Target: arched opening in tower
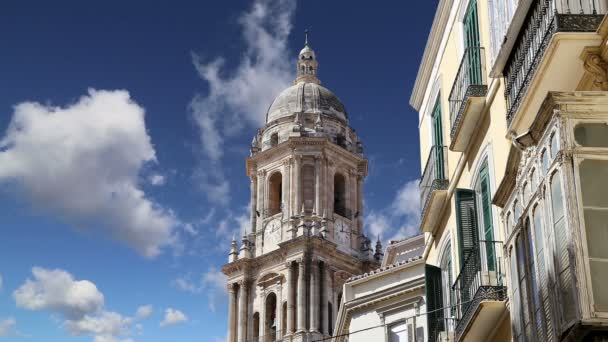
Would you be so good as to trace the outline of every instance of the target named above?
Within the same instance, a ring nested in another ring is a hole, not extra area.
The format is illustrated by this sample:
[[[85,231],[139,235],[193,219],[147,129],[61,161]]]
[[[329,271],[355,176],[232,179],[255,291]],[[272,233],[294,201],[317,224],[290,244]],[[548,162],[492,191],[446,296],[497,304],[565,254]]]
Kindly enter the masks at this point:
[[[266,298],[265,313],[266,313],[265,328],[265,334],[264,341],[267,342],[275,341],[276,337],[277,327],[276,315],[277,307],[277,298],[274,293],[270,293]]]
[[[268,206],[269,216],[275,215],[280,212],[281,208],[282,198],[282,176],[280,172],[276,172],[272,174],[269,180],[269,208]]]
[[[307,165],[302,166],[302,190],[304,207],[306,212],[308,213],[312,212],[314,207],[315,191],[315,170],[313,165]]]
[[[336,173],[334,176],[334,213],[335,213],[344,217],[347,217],[346,199],[345,178],[341,173]]]
[[[252,341],[257,342],[259,341],[260,329],[260,319],[259,314],[257,311],[253,316],[253,337]]]
[[[270,138],[270,141],[271,147],[278,145],[278,139],[279,141],[278,133],[273,133]]]

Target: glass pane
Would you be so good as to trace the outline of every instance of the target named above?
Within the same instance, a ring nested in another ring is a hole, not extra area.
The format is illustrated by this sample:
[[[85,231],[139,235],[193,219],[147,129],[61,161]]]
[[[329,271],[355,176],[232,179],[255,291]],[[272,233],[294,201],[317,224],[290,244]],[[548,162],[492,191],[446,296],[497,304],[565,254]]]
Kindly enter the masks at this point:
[[[580,178],[584,207],[595,207],[608,208],[608,187],[608,181],[606,181],[608,176],[608,160],[599,160],[585,159],[580,165]]]
[[[551,137],[550,144],[551,142],[550,150],[551,148],[551,159],[553,160],[557,154],[558,150],[559,150],[557,138],[557,134],[555,132]]]
[[[575,127],[574,132],[574,136],[577,143],[582,146],[587,147],[608,147],[608,126],[604,123],[580,123]]]
[[[608,259],[608,210],[602,210],[584,209],[584,218],[587,238],[589,258],[599,258]]]
[[[548,154],[546,150],[545,149],[542,153],[541,158],[542,164],[543,174],[547,174],[546,173],[549,167],[549,159]]]
[[[553,175],[551,182],[551,192],[552,202],[553,218],[554,222],[555,222],[562,218],[564,214],[561,186],[561,181],[558,173]]]
[[[590,260],[590,269],[592,276],[592,281],[593,293],[595,304],[596,310],[603,311],[608,311],[608,287],[605,285],[608,284],[608,262],[604,261],[598,261]]]

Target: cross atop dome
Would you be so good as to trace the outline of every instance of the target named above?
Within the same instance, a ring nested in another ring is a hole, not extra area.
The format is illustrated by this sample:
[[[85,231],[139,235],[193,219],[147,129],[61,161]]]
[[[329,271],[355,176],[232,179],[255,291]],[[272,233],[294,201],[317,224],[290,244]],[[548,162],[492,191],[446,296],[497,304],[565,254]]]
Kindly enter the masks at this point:
[[[298,58],[297,64],[298,76],[294,82],[294,84],[300,83],[300,82],[320,84],[321,83],[317,76],[318,64],[314,50],[309,46],[308,37],[309,39],[309,31],[305,29],[305,44],[304,48],[300,52]]]

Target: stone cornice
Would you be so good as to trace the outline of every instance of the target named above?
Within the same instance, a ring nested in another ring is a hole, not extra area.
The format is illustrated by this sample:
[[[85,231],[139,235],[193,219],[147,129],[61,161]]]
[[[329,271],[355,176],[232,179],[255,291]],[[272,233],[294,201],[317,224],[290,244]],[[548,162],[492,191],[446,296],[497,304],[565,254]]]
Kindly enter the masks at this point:
[[[444,34],[449,34],[446,29],[452,6],[453,0],[440,0],[438,5],[430,32],[427,41],[415,82],[409,102],[412,107],[419,111],[423,101],[424,97],[437,57],[440,48],[442,43]]]
[[[255,170],[256,166],[262,160],[269,160],[278,159],[292,153],[299,154],[297,150],[298,147],[307,146],[317,146],[324,147],[327,151],[341,156],[357,165],[358,171],[367,177],[368,171],[368,160],[364,157],[342,148],[331,142],[325,137],[290,137],[288,140],[281,143],[274,148],[269,149],[259,152],[252,156],[246,159],[246,167],[247,175],[250,176],[251,170]]]

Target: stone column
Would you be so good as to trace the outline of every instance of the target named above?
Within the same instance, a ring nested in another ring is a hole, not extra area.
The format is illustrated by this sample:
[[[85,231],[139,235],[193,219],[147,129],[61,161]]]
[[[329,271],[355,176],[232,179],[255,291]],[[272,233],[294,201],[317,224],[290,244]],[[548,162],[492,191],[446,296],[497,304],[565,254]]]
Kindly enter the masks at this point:
[[[279,282],[278,284],[276,314],[276,328],[277,334],[276,336],[277,340],[279,339],[283,336],[285,327],[284,328],[282,320],[283,316],[283,309],[282,290],[283,286],[284,285]]]
[[[235,284],[231,283],[232,284],[228,284],[228,295],[229,299],[228,310],[228,325],[227,342],[235,342],[236,332],[236,312],[235,308],[236,304],[236,293]]]
[[[328,303],[332,301],[331,294],[332,296],[331,285],[331,276],[329,264],[325,263],[323,268],[324,272],[324,294],[323,313],[324,311],[323,318],[323,330],[325,334],[329,335],[329,323],[331,319],[329,315],[329,308]]]
[[[321,206],[321,177],[320,160],[320,156],[316,156],[318,157],[315,157],[315,201],[314,212],[319,215],[323,214],[321,212],[320,214]]]
[[[247,342],[246,336],[247,330],[247,319],[248,315],[247,314],[248,304],[247,300],[248,294],[248,282],[243,280],[240,284],[239,291],[238,306],[239,304],[238,313],[239,317],[238,324],[238,342]]]
[[[257,217],[256,213],[257,207],[257,178],[255,175],[255,171],[251,171],[250,174],[251,174],[250,179],[251,179],[250,184],[250,197],[251,209],[250,218],[251,228],[251,232],[255,233],[256,231],[256,225]]]
[[[305,331],[306,327],[306,285],[305,287],[306,281],[305,273],[306,269],[305,261],[303,258],[298,261],[299,272],[298,276],[297,301],[297,332]]]
[[[263,170],[259,170],[257,174],[257,208],[256,208],[260,214],[261,215],[257,218],[260,222],[260,224],[264,216],[264,181],[265,173],[267,173]],[[261,227],[261,224],[256,225]]]
[[[318,260],[313,259],[311,263],[310,272],[310,331],[317,332],[319,331],[319,273]]]
[[[290,217],[290,184],[291,162],[291,158],[283,161],[283,168],[282,193],[282,200],[283,210],[282,208],[283,217]]]
[[[302,204],[301,197],[301,156],[297,155],[295,156],[294,179],[294,183],[295,201],[294,205],[293,210],[294,215],[296,215],[300,212]]]
[[[357,178],[357,189],[358,197],[357,195],[358,200],[357,201],[357,210],[359,213],[359,215],[356,220],[357,229],[357,233],[360,234],[362,233],[362,229],[363,223],[362,225],[363,211],[362,195],[363,193],[363,175],[358,173]]]
[[[287,320],[285,330],[286,328],[286,334],[291,334],[294,330],[294,311],[295,307],[294,302],[295,297],[294,288],[294,271],[292,262],[291,261],[287,263],[287,283],[286,281],[287,287]]]

